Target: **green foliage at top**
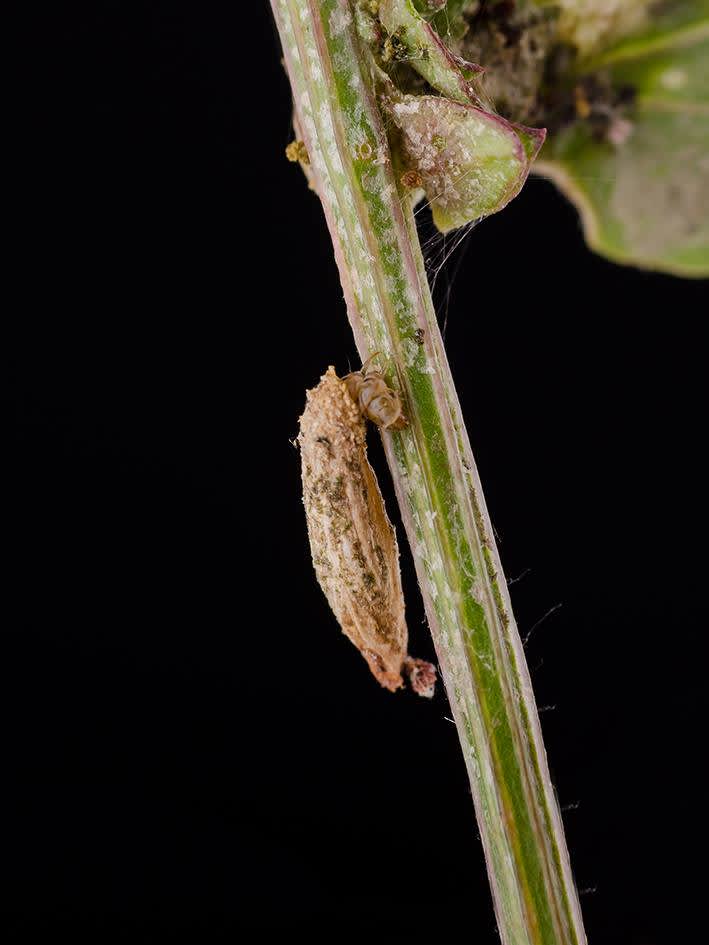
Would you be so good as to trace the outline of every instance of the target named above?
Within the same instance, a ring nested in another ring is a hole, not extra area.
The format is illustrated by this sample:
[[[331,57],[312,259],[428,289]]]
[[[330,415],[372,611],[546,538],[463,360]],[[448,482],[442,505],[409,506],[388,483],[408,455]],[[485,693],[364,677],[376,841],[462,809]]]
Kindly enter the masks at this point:
[[[581,212],[586,239],[592,248],[616,261],[690,277],[709,274],[709,0],[554,0],[521,0],[514,6],[492,0],[483,5],[473,0],[379,0],[379,19],[394,45],[397,61],[389,73],[393,82],[403,66],[420,75],[425,90],[437,91],[424,108],[438,141],[445,137],[438,126],[452,127],[456,144],[441,156],[422,147],[420,114],[408,118],[401,109],[397,120],[405,166],[419,172],[438,227],[445,231],[500,209],[519,191],[539,147],[539,133],[524,126],[546,124],[551,130],[535,169],[554,180]],[[515,138],[523,146],[523,156],[513,147]],[[447,158],[449,175],[441,172]],[[506,118],[494,113],[496,104]]]
[[[709,17],[701,15],[709,4],[703,2],[676,4],[663,20],[653,22],[644,33],[632,36],[599,53],[589,66],[602,69],[615,88],[632,88],[636,102],[626,118],[619,118],[608,136],[600,141],[589,126],[579,121],[551,136],[545,147],[537,170],[551,177],[580,209],[589,246],[616,261],[693,277],[709,275]]]
[[[396,89],[397,68],[391,68],[383,100],[399,132],[393,143],[398,149],[400,160],[424,191],[432,209],[434,223],[443,233],[500,210],[519,192],[544,138],[544,132],[511,123],[485,107],[485,98],[476,80],[480,68],[453,54],[411,0],[380,0],[378,11],[380,21],[388,35],[384,48],[383,65],[404,63],[416,71],[437,94],[404,94]]]

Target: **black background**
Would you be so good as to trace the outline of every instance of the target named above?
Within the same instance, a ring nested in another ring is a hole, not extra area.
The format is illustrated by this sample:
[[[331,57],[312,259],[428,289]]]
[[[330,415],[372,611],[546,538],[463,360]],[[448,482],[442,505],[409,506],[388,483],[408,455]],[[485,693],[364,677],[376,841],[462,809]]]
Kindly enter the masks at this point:
[[[454,727],[442,693],[431,703],[379,690],[359,655],[339,633],[313,575],[307,548],[294,438],[305,392],[327,365],[357,364],[322,210],[282,151],[290,138],[289,96],[268,4],[103,1],[48,16],[35,11],[13,96],[19,121],[10,148],[19,158],[8,183],[19,210],[12,218],[11,391],[3,428],[5,578],[2,677],[4,736],[6,903],[14,942],[68,933],[73,941],[155,943],[310,940],[492,945],[497,940],[483,860]],[[506,568],[523,634],[553,606],[563,605],[534,630],[526,650],[542,715],[545,736],[591,942],[606,945],[672,945],[686,941],[695,890],[687,861],[704,801],[695,753],[703,738],[698,706],[705,681],[697,648],[705,630],[705,284],[623,269],[586,252],[575,211],[545,182],[534,178],[508,210],[475,228],[438,282],[437,299],[444,313],[446,276],[459,264],[448,311],[447,344]],[[406,548],[403,560],[413,652],[433,656]]]

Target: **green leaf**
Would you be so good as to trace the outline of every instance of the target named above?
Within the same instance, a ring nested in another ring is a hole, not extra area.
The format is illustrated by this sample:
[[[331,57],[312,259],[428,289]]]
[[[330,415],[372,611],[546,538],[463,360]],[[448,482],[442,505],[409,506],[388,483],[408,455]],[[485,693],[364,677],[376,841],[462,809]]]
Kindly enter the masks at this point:
[[[617,41],[612,40],[595,56],[584,63],[585,71],[622,60],[639,58],[664,49],[680,47],[693,44],[706,35],[709,21],[709,0],[665,0],[662,4],[654,10],[645,27],[625,38],[617,37]]]
[[[545,137],[545,131],[515,124],[482,107],[479,92],[472,81],[480,68],[451,53],[435,31],[418,12],[412,0],[380,0],[379,17],[385,28],[407,51],[407,60],[440,95],[405,95],[388,83],[381,100],[399,130],[400,161],[421,178],[421,185],[431,206],[434,224],[444,233],[502,209],[520,190]]]
[[[380,0],[379,15],[382,24],[390,34],[395,35],[407,52],[406,62],[410,65],[434,88],[447,97],[457,102],[481,104],[481,90],[474,85],[474,77],[482,71],[478,65],[466,62],[451,52],[435,30],[416,9],[412,0]]]
[[[475,12],[478,6],[477,0],[447,0],[430,21],[440,36],[445,38],[447,42],[455,44],[468,30],[468,22],[466,18],[466,14]]]
[[[656,0],[572,0],[557,0],[560,13],[559,24],[559,39],[576,47],[582,57],[591,55],[614,42],[645,27],[650,20],[652,7],[658,5]]]
[[[579,122],[549,139],[535,170],[553,179],[581,211],[586,238],[592,248],[616,261],[686,276],[709,276],[709,39],[709,24],[679,17],[675,11],[675,32],[663,35],[655,27],[644,36],[623,42],[600,56],[615,86],[630,85],[636,90],[637,102],[626,140],[616,146],[593,138],[588,128]]]
[[[415,96],[392,92],[382,98],[383,104],[400,132],[400,156],[407,167],[415,169],[431,206],[434,223],[444,233],[502,209],[518,193],[526,179],[530,166],[544,139],[545,132],[513,124],[474,106],[431,95]]]

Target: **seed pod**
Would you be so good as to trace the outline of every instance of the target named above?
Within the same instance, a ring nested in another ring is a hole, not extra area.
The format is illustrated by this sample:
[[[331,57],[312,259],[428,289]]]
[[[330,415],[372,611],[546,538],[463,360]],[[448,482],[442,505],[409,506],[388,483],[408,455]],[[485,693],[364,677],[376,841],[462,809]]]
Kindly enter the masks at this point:
[[[347,384],[330,367],[316,388],[308,391],[305,410],[300,420],[299,442],[302,462],[303,497],[312,556],[317,578],[343,631],[360,651],[380,684],[393,692],[402,686],[402,670],[408,674],[413,688],[421,695],[432,696],[436,669],[430,664],[407,657],[408,638],[395,532],[386,512],[375,474],[367,459],[365,419]]]

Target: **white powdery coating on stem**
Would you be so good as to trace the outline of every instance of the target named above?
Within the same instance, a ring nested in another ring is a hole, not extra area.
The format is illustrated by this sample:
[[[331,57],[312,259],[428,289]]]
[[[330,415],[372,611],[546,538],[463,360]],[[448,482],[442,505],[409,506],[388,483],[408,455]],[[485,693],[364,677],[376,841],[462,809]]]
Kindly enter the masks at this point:
[[[299,123],[304,135],[317,183],[317,188],[325,207],[339,247],[345,258],[353,300],[360,310],[371,312],[374,324],[383,322],[383,313],[372,275],[372,258],[366,235],[361,226],[346,170],[343,165],[340,146],[329,94],[329,80],[321,66],[321,55],[313,29],[313,23],[305,5],[298,4],[297,19],[291,17],[291,6],[287,1],[279,4],[284,25],[300,26],[287,45],[289,69],[293,83]],[[376,347],[384,357],[391,354],[390,340],[384,330],[378,333]],[[344,35],[349,25],[346,16],[333,19],[334,27]]]
[[[329,19],[329,26],[331,34],[336,37],[342,34],[352,23],[352,15],[348,8],[339,7],[331,12]]]

